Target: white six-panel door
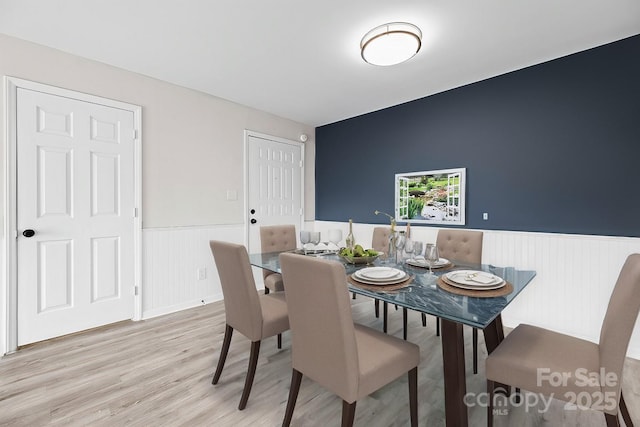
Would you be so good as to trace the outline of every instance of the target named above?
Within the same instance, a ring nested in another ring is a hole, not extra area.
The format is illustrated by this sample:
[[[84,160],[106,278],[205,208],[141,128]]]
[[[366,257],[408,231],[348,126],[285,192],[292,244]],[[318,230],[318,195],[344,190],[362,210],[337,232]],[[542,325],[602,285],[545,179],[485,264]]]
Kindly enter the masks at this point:
[[[17,217],[18,346],[130,318],[134,316],[134,138],[134,113],[130,111],[26,89],[17,88]]]
[[[248,218],[248,252],[260,252],[260,239],[259,230],[262,225],[294,224],[299,232],[303,223],[303,145],[297,142],[280,140],[263,135],[249,134],[247,138],[247,164],[248,172],[247,207],[249,211]]]

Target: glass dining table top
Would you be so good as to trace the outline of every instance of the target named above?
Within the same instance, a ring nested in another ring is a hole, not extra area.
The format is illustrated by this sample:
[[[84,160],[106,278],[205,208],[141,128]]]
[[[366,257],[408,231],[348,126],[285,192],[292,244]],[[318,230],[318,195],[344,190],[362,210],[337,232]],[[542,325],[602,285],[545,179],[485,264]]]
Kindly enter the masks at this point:
[[[345,283],[348,287],[350,292],[367,296],[396,305],[481,329],[487,327],[504,309],[535,277],[536,271],[522,270],[511,267],[499,267],[488,264],[475,265],[459,263],[452,259],[454,267],[443,269],[434,269],[431,275],[428,268],[414,267],[404,263],[396,263],[384,262],[378,259],[372,264],[352,264],[344,262],[341,258],[334,254],[320,256],[325,259],[343,263],[347,276],[362,268],[374,266],[381,266],[392,267],[402,270],[414,277],[409,285],[393,291],[373,290],[349,284],[345,277]],[[513,285],[513,291],[507,295],[490,297],[477,297],[455,294],[443,289],[437,285],[437,278],[443,274],[461,269],[479,270],[488,272],[500,277]],[[281,273],[279,258],[280,252],[249,254],[250,261],[253,266]]]

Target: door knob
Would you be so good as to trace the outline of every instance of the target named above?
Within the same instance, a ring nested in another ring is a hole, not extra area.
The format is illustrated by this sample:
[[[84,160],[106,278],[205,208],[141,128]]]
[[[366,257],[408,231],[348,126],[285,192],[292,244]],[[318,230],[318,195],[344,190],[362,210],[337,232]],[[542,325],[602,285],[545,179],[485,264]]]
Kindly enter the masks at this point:
[[[35,235],[35,231],[31,229],[27,229],[22,232],[23,236],[29,238],[34,236]]]
[[[250,220],[251,224],[256,224],[257,222],[257,220],[256,219],[252,219]]]

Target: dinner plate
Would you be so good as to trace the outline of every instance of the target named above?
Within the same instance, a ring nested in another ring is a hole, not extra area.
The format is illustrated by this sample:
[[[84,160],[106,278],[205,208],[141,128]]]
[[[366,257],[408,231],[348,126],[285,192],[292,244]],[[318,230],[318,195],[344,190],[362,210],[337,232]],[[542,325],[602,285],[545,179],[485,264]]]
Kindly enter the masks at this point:
[[[398,277],[382,281],[378,280],[371,280],[358,276],[355,272],[351,275],[352,279],[363,284],[379,286],[392,285],[400,283],[408,279],[406,273]]]
[[[389,284],[393,284],[401,282],[406,279],[407,275],[405,272],[398,270],[396,274],[393,276],[385,278],[370,278],[363,276],[358,272],[355,272],[352,276],[354,279],[363,282],[363,283],[388,285]]]
[[[429,268],[429,263],[422,257],[415,258],[409,259],[405,262],[409,265],[417,267]],[[434,269],[441,268],[450,264],[449,260],[445,258],[440,258],[437,262],[433,264],[432,268]]]
[[[502,280],[500,283],[490,286],[477,286],[477,284],[472,285],[468,285],[457,283],[447,278],[445,274],[440,278],[447,284],[454,287],[467,290],[482,291],[486,291],[500,289],[506,285],[506,281]]]
[[[445,276],[448,280],[457,284],[479,288],[491,287],[496,286],[504,282],[503,279],[490,273],[476,270],[458,270],[447,273]]]
[[[356,271],[356,274],[360,277],[370,280],[386,280],[397,277],[402,274],[407,274],[402,271],[391,267],[368,267]]]

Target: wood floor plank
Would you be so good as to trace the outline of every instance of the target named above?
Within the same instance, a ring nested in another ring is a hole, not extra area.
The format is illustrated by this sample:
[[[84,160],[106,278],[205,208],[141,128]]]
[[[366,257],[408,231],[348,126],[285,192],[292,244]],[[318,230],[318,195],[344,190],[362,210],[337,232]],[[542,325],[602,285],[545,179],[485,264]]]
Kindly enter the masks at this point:
[[[125,322],[32,345],[0,359],[0,425],[5,426],[272,426],[281,426],[287,399],[291,373],[289,334],[283,334],[283,348],[278,350],[275,337],[262,342],[255,380],[247,407],[244,411],[237,411],[247,369],[250,342],[238,333],[234,335],[220,382],[214,387],[211,380],[219,354],[224,332],[224,307],[222,301],[141,322]],[[422,327],[419,313],[409,312],[409,339],[421,347],[418,385],[420,426],[444,426],[444,404],[441,341],[435,334],[435,321],[431,317],[426,328]],[[355,424],[368,427],[409,426],[408,388],[405,376],[358,402]],[[339,425],[342,407],[341,400],[310,380],[303,379],[292,422],[292,426],[314,426]],[[605,421],[601,414],[589,411],[564,411],[562,402],[554,401],[548,413],[516,407],[510,408],[508,415],[495,417],[495,426],[603,426]],[[640,360],[626,359],[623,387],[627,403],[635,424],[640,426]],[[471,374],[471,330],[465,327],[465,350],[467,354],[467,391],[480,394],[485,391],[483,341],[480,337],[480,361],[478,375]],[[375,319],[371,300],[359,297],[351,302],[356,322],[382,329],[381,319]],[[389,310],[389,333],[402,337],[402,311]],[[470,426],[486,426],[484,407],[469,408]]]

